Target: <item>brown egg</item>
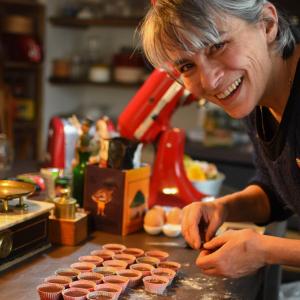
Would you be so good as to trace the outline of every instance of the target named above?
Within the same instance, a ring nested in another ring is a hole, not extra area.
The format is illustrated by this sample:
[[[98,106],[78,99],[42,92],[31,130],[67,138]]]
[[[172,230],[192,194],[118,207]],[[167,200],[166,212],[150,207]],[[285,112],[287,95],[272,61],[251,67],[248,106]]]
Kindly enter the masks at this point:
[[[146,214],[144,220],[144,225],[152,227],[158,227],[163,226],[164,222],[163,218],[160,212],[156,209],[150,209]]]
[[[171,224],[181,224],[182,216],[182,210],[180,208],[176,207],[173,207],[166,215],[166,223]]]
[[[162,218],[163,218],[164,222],[166,221],[166,216],[165,211],[163,207],[159,205],[156,205],[154,206],[150,209],[154,209],[156,210],[160,213]]]

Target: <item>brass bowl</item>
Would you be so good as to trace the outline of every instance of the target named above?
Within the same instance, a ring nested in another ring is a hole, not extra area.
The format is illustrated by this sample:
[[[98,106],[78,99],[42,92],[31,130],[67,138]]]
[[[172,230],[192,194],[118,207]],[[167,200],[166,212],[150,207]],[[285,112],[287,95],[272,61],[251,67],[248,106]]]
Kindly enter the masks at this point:
[[[0,199],[5,200],[10,200],[24,196],[30,195],[31,194],[35,191],[35,187],[33,184],[22,182],[10,180],[0,180]]]
[[[10,211],[9,207],[8,206],[8,201],[17,198],[19,198],[19,204],[15,206],[17,207],[15,208],[22,209],[27,209],[27,205],[23,203],[23,197],[32,194],[35,190],[35,185],[28,183],[10,180],[0,180],[0,200],[2,200],[3,204],[3,206],[1,212],[6,212]]]

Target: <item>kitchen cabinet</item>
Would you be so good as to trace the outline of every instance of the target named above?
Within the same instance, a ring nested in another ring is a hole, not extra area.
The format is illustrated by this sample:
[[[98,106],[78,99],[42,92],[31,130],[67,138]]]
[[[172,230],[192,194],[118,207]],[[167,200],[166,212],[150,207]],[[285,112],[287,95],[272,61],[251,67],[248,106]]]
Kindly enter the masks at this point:
[[[45,11],[44,6],[37,1],[15,0],[0,0],[0,14],[1,22],[0,33],[1,53],[0,68],[2,71],[2,79],[8,87],[13,97],[13,112],[11,121],[13,125],[12,144],[13,142],[15,160],[37,159],[38,155],[41,137],[41,112],[43,103],[42,90],[43,82],[42,78],[43,74],[42,48],[44,35],[44,29]],[[24,26],[28,27],[25,31]]]

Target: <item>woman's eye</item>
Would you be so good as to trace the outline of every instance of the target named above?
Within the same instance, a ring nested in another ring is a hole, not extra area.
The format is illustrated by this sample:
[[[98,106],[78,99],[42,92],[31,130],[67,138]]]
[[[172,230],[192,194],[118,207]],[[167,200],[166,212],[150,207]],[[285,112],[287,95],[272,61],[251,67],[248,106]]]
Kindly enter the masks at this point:
[[[225,42],[222,42],[212,45],[210,49],[211,49],[211,53],[214,53],[218,51],[223,49],[224,48],[226,43]]]
[[[180,73],[185,73],[190,70],[193,66],[193,64],[189,63],[190,64],[186,64],[179,67],[178,69]]]

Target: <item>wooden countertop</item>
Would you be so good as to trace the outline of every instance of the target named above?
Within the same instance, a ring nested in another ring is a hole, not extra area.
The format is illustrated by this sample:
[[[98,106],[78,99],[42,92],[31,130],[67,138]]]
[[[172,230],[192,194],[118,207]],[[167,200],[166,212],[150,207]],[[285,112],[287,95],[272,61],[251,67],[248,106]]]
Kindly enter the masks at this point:
[[[122,243],[129,247],[139,247],[145,250],[154,249],[159,249],[167,251],[170,255],[169,259],[177,261],[182,264],[182,268],[177,279],[167,290],[163,296],[157,296],[145,293],[142,286],[136,288],[127,292],[120,299],[144,300],[151,299],[178,299],[182,300],[187,299],[245,299],[250,300],[255,298],[263,278],[263,269],[253,275],[239,279],[232,280],[223,278],[217,278],[204,276],[194,264],[198,251],[187,248],[183,238],[168,238],[164,236],[151,236],[142,232],[123,237],[97,231],[93,233],[85,243],[75,247],[58,246],[45,253],[27,261],[2,273],[0,277],[0,281],[1,299],[35,300],[39,299],[36,290],[36,286],[42,282],[44,278],[54,273],[55,270],[61,267],[67,267],[72,263],[77,261],[79,256],[89,254],[92,250],[100,248],[101,244],[114,242],[118,243]]]

